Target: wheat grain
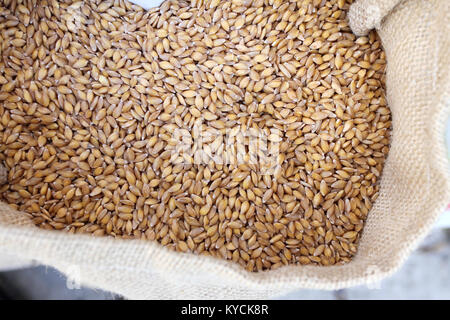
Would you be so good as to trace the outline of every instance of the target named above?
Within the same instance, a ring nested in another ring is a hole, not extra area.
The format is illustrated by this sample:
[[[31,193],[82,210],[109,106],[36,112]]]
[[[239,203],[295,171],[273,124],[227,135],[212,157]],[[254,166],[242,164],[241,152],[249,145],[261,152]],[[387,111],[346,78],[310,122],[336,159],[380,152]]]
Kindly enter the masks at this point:
[[[210,255],[233,261],[252,271],[277,268],[289,264],[311,264],[330,265],[348,262],[355,253],[365,218],[378,194],[378,182],[389,147],[391,119],[384,95],[385,56],[375,32],[357,39],[351,32],[345,18],[350,2],[338,0],[288,1],[275,0],[191,1],[166,1],[160,7],[147,11],[126,1],[19,1],[5,0],[0,7],[0,160],[8,170],[8,184],[0,186],[0,198],[16,209],[29,213],[38,227],[69,232],[157,241],[174,250]]]

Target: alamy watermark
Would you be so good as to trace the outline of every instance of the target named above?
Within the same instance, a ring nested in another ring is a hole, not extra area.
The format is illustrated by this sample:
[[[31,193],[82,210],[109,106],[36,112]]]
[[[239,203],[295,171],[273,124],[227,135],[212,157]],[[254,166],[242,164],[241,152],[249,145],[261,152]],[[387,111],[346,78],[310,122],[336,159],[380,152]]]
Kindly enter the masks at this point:
[[[264,130],[257,127],[247,127],[243,125],[237,125],[232,128],[218,129],[204,124],[202,120],[198,118],[191,130],[179,128],[172,133],[172,138],[166,149],[171,151],[171,162],[175,164],[182,164],[208,165],[211,161],[215,164],[222,165],[234,165],[238,166],[243,164],[257,167],[260,173],[264,175],[271,175],[280,169],[281,161],[279,161],[280,145],[282,140],[280,131],[276,129],[268,130]]]

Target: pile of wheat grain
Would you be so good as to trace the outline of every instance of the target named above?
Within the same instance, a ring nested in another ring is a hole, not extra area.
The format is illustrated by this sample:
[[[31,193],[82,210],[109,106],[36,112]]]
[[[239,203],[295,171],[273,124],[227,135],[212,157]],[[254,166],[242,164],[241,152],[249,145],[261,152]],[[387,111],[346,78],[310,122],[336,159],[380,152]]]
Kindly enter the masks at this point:
[[[0,186],[0,199],[17,209],[29,213],[38,227],[77,233],[154,240],[175,250],[216,256],[233,261],[252,271],[276,268],[288,264],[313,264],[327,265],[348,262],[355,253],[364,221],[378,193],[378,182],[388,150],[391,121],[384,94],[385,55],[377,34],[356,38],[345,21],[349,3],[341,0],[299,0],[167,1],[158,8],[148,11],[123,0],[108,1],[0,0],[0,161],[8,170],[8,184]]]

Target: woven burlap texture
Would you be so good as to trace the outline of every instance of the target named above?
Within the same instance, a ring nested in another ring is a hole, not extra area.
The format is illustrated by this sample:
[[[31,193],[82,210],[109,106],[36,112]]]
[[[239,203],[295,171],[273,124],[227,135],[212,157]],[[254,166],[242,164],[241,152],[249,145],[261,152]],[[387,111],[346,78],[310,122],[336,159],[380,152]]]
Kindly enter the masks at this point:
[[[356,1],[351,7],[349,14],[349,19],[352,30],[356,35],[366,35],[370,30],[375,28],[379,28],[382,20],[401,0],[366,0],[364,1]]]
[[[376,24],[386,52],[388,64],[386,75],[388,100],[393,116],[393,131],[391,148],[382,176],[380,194],[367,220],[358,251],[352,262],[341,266],[320,267],[312,266],[287,266],[274,271],[250,273],[231,263],[208,257],[173,252],[153,242],[119,240],[67,234],[62,232],[41,230],[31,225],[30,220],[25,214],[14,211],[4,204],[0,204],[0,254],[12,254],[26,260],[35,259],[41,263],[55,267],[70,276],[74,273],[83,284],[118,293],[130,298],[147,299],[193,298],[232,299],[273,297],[299,288],[334,289],[376,282],[396,271],[432,226],[450,198],[448,162],[444,145],[445,124],[450,112],[450,37],[450,0],[408,0],[393,6],[394,1],[356,1],[351,14],[351,25],[361,34]],[[366,15],[372,12],[381,13],[374,19]]]

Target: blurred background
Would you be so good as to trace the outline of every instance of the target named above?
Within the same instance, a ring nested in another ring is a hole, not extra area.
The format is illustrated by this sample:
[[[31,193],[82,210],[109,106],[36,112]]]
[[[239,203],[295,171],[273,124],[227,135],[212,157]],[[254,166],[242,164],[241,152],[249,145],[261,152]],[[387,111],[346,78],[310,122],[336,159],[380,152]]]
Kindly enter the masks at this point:
[[[342,300],[353,299],[450,299],[450,230],[445,223],[450,214],[447,210],[440,221],[440,228],[436,227],[408,259],[404,266],[392,277],[369,287],[363,286],[336,291],[300,290],[276,298],[283,299],[317,300],[322,299]],[[29,268],[0,272],[0,299],[54,299],[99,300],[124,299],[116,294],[90,288],[79,287],[54,269],[43,266],[37,266]]]

